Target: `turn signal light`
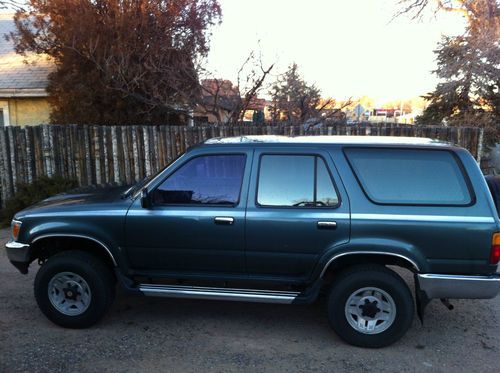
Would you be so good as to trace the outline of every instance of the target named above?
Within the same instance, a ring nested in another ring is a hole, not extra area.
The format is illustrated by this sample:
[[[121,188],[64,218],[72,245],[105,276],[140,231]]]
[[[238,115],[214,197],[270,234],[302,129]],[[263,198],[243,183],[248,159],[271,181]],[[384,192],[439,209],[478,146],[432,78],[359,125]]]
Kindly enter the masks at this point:
[[[12,237],[14,241],[16,241],[18,237],[21,226],[21,222],[14,220],[12,220],[11,227]]]
[[[490,263],[494,265],[499,263],[500,261],[500,233],[495,233],[493,236],[492,241],[492,245],[490,257]]]

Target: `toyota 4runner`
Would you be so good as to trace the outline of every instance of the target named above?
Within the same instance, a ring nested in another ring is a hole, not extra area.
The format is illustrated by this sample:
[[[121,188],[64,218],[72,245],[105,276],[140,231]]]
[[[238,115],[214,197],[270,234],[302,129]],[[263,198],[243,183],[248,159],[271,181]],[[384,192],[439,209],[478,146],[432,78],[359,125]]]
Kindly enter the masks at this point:
[[[448,298],[493,298],[500,290],[500,275],[496,273],[500,254],[500,221],[485,180],[472,156],[464,149],[430,139],[408,138],[327,136],[306,137],[250,136],[212,139],[193,147],[156,175],[126,190],[117,189],[99,193],[62,194],[45,200],[17,214],[12,222],[12,238],[6,245],[9,260],[24,274],[35,259],[41,266],[35,278],[35,298],[42,312],[56,324],[71,328],[84,328],[95,324],[112,304],[117,283],[128,292],[148,296],[298,304],[314,302],[321,294],[327,294],[328,319],[336,333],[348,343],[368,347],[382,347],[397,341],[411,326],[415,307],[420,317],[430,299],[441,298],[446,305]],[[393,270],[394,266],[413,271],[415,280],[415,298],[403,279]]]

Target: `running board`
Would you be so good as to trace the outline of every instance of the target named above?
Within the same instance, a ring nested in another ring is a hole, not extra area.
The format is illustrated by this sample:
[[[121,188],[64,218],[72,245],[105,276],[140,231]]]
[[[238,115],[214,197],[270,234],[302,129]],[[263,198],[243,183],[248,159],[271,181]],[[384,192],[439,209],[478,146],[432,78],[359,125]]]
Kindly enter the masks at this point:
[[[174,298],[202,299],[252,302],[273,303],[290,304],[299,296],[300,292],[291,292],[267,290],[242,289],[230,288],[201,287],[169,285],[149,284],[141,284],[138,288],[144,295],[150,296]]]

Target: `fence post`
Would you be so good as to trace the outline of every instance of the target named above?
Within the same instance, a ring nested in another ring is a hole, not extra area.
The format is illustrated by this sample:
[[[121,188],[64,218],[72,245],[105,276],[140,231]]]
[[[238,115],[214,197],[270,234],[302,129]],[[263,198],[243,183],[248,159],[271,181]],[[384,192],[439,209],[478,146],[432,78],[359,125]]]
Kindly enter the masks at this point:
[[[12,181],[10,169],[9,150],[8,145],[7,132],[5,128],[0,128],[0,170],[1,192],[1,199],[2,207],[4,207],[7,200],[11,197],[12,193]]]
[[[480,128],[482,129],[479,129],[479,137],[477,151],[477,157],[476,161],[480,166],[481,162],[483,151],[484,133],[484,128]]]

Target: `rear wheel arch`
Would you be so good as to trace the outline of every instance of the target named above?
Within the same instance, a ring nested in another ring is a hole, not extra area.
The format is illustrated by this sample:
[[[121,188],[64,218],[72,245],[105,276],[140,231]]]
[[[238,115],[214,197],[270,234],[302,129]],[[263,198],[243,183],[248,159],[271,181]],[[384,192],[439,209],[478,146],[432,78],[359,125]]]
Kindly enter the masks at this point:
[[[319,276],[321,278],[325,280],[331,279],[335,274],[352,266],[362,264],[373,264],[397,266],[415,272],[420,272],[421,268],[415,260],[405,255],[390,252],[376,251],[353,251],[335,254],[329,259],[323,267]]]

